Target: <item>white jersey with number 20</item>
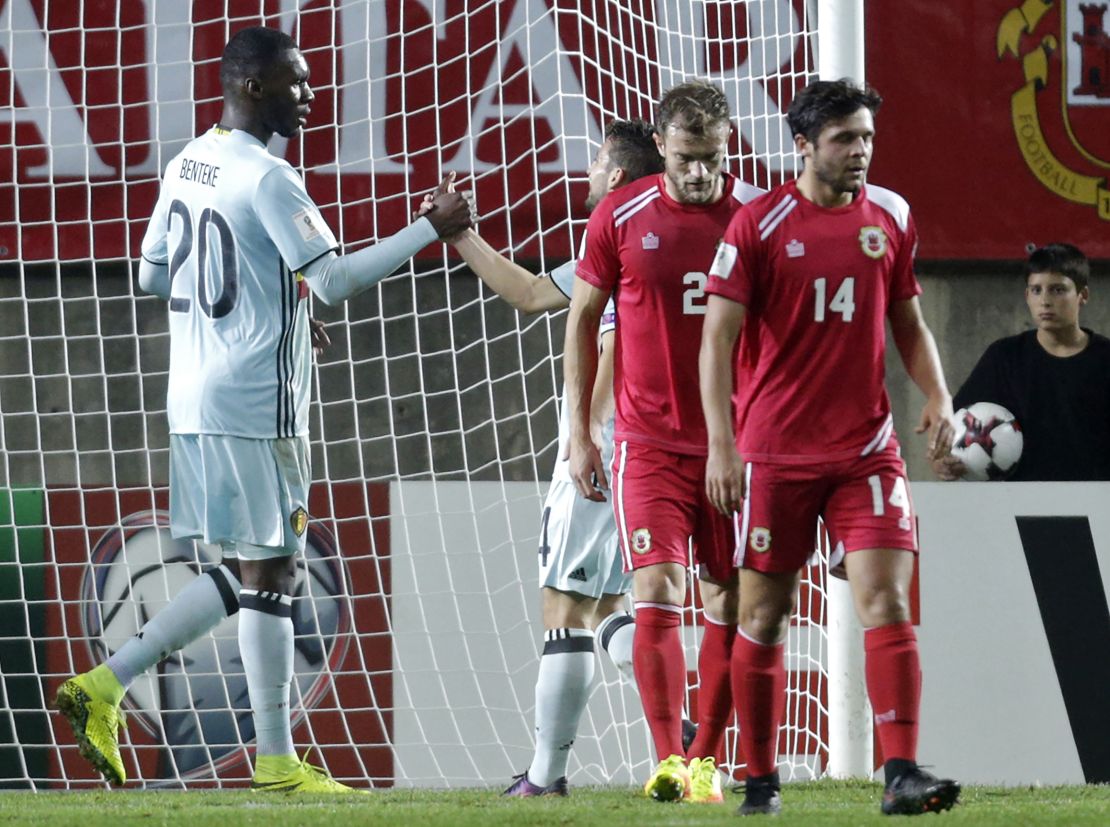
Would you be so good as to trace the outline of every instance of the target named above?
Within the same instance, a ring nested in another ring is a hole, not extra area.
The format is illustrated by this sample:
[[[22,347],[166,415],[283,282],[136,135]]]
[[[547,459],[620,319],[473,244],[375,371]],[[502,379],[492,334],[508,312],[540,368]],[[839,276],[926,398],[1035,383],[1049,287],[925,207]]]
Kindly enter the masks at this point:
[[[171,351],[167,407],[170,433],[227,435],[265,439],[307,435],[311,355],[305,284],[296,273],[338,245],[293,167],[268,152],[262,142],[245,132],[215,127],[189,143],[166,169],[159,198],[142,244],[142,254],[148,261],[169,266]]]

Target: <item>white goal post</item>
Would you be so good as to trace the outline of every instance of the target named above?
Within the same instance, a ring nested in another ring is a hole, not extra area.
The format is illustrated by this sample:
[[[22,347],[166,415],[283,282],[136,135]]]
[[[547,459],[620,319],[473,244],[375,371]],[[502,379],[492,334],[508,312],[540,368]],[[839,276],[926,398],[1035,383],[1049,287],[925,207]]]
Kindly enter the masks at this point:
[[[572,257],[585,224],[586,168],[610,118],[651,117],[662,90],[690,76],[709,77],[724,86],[737,119],[728,165],[750,182],[767,188],[795,175],[796,161],[782,112],[793,95],[862,23],[862,0],[800,0],[336,0],[331,3],[249,0],[80,4],[55,0],[9,0],[0,9],[0,76],[7,91],[0,170],[0,787],[77,788],[100,784],[47,704],[62,679],[101,661],[215,556],[213,548],[171,541],[165,526],[167,459],[165,401],[168,343],[165,305],[139,291],[132,274],[162,168],[184,143],[219,117],[218,57],[231,32],[258,22],[283,28],[302,44],[317,97],[306,133],[270,147],[304,172],[309,189],[345,248],[355,249],[403,227],[419,198],[449,169],[476,194],[485,238],[540,273]],[[381,786],[495,786],[526,767],[532,751],[533,689],[541,643],[536,559],[542,498],[555,458],[564,314],[519,317],[478,282],[446,248],[434,247],[379,286],[339,309],[314,305],[334,344],[316,363],[311,417],[314,482],[309,550],[298,574],[294,737],[299,749],[315,747],[336,777]],[[137,682],[125,703],[131,724],[122,740],[127,773],[139,786],[238,785],[247,777],[252,734],[233,617]],[[834,765],[825,568],[814,565],[806,579],[787,647],[788,701],[779,754],[786,779],[813,778]],[[637,694],[603,663],[571,758],[571,784],[628,784],[643,780],[653,762]],[[691,707],[695,709],[700,606],[684,615]],[[826,31],[848,5],[859,7],[853,24]],[[729,769],[743,776],[732,730]]]
[[[835,778],[870,778],[874,767],[873,720],[864,678],[863,633],[856,612],[849,585],[846,580],[830,578],[827,591],[828,672],[829,726],[827,774]],[[818,72],[820,79],[831,80],[848,77],[861,83],[865,78],[864,0],[819,0],[818,17],[821,22]]]

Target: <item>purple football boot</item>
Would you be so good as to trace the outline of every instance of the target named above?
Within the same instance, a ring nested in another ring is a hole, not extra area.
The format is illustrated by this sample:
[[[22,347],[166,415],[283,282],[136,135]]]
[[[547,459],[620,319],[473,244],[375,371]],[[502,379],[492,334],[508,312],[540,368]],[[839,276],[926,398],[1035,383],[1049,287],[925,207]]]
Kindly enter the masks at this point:
[[[503,796],[510,797],[525,797],[556,796],[565,797],[569,795],[568,784],[565,776],[559,778],[546,787],[537,786],[528,780],[527,771],[513,777],[513,782],[510,787],[503,792]]]

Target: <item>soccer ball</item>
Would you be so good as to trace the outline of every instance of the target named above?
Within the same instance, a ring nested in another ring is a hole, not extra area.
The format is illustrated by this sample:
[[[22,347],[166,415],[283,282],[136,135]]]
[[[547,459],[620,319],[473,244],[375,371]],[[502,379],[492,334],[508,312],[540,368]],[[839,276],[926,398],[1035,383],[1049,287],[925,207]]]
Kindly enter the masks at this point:
[[[967,471],[963,479],[975,481],[998,480],[1008,477],[1014,470],[1021,456],[1023,447],[1023,436],[1020,425],[1010,411],[998,404],[987,402],[979,402],[955,412],[956,432],[951,453],[962,462]]]

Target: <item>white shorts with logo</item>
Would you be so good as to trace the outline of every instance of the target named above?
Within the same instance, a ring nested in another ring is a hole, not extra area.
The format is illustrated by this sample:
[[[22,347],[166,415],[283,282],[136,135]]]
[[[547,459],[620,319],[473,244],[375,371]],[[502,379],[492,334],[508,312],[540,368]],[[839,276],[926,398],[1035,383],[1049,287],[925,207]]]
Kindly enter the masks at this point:
[[[571,482],[557,478],[551,484],[544,504],[539,545],[540,586],[578,593],[595,599],[607,594],[621,595],[631,591],[631,576],[624,574],[613,510],[611,502],[596,502],[584,499]]]
[[[262,559],[289,555],[304,550],[308,520],[308,493],[311,479],[308,438],[255,439],[231,436],[170,434],[170,507],[171,533],[176,538],[198,538],[207,543],[222,544],[226,553],[233,552],[244,559]]]

